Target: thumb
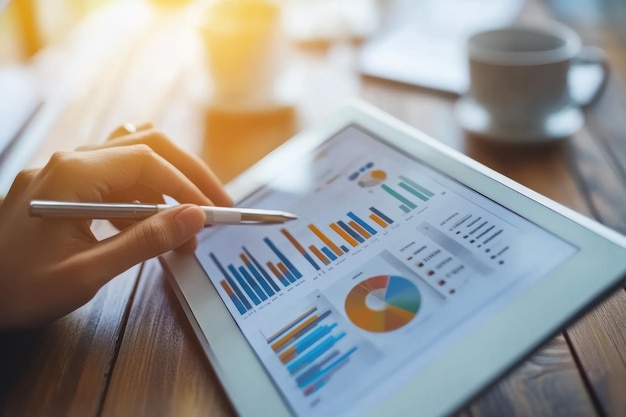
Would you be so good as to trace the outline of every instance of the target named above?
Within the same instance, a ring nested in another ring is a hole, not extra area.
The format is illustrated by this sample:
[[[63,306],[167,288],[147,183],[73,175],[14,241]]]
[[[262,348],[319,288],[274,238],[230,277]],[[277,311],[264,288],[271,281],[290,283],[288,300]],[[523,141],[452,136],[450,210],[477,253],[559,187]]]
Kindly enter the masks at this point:
[[[199,206],[185,204],[164,211],[135,224],[116,235],[99,243],[96,254],[101,260],[102,272],[110,278],[143,261],[161,254],[177,247],[193,238],[204,226],[205,214]]]

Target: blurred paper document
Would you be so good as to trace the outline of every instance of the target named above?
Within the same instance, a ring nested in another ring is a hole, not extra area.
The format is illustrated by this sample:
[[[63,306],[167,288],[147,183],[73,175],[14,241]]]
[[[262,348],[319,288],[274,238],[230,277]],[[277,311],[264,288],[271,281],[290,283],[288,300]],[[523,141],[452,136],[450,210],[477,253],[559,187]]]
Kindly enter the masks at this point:
[[[463,94],[468,88],[468,74],[466,52],[466,40],[471,34],[484,30],[512,24],[521,12],[524,0],[396,0],[390,4],[389,16],[382,30],[363,45],[359,55],[359,70],[363,74],[457,94]]]
[[[286,33],[293,40],[299,42],[327,42],[345,39],[350,40],[359,40],[369,36],[378,28],[378,6],[376,0],[290,0],[284,3],[284,16]]]

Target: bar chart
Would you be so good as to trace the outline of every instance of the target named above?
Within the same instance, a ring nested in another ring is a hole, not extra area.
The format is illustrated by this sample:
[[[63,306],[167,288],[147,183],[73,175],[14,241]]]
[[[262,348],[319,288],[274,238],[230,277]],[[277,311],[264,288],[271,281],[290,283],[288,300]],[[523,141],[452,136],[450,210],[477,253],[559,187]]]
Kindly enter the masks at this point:
[[[399,207],[404,213],[408,213],[417,208],[419,204],[427,202],[431,198],[435,196],[434,192],[412,179],[404,175],[398,175],[394,183],[390,179],[388,173],[382,169],[374,168],[375,162],[368,162],[362,166],[347,178],[351,181],[356,181],[359,187],[366,188],[379,186],[386,194],[392,197],[400,203]]]
[[[408,213],[418,207],[419,202],[426,202],[435,195],[433,192],[407,177],[400,174],[398,183],[394,186],[390,186],[386,184],[381,184],[381,188],[388,194],[400,202],[400,206],[399,207],[403,212]],[[414,200],[416,197],[419,201]]]
[[[215,265],[214,272],[218,273],[220,286],[236,311],[243,315],[270,302],[283,291],[289,290],[305,277],[314,277],[318,273],[325,273],[333,268],[334,263],[359,252],[359,245],[367,246],[369,241],[387,233],[386,229],[398,221],[395,217],[410,213],[436,196],[437,183],[422,178],[419,182],[411,177],[420,178],[415,173],[401,174],[380,168],[372,161],[358,164],[358,168],[347,177],[347,183],[333,182],[333,187],[343,187],[348,184],[355,184],[356,188],[350,188],[355,197],[344,200],[336,199],[342,204],[327,213],[304,216],[298,222],[284,227],[280,226],[270,231],[252,234],[246,241],[246,246],[241,246],[239,252],[210,252],[208,261]],[[303,201],[293,208],[297,213],[307,213],[310,205],[315,206],[314,202],[307,203]],[[336,193],[330,188],[325,188],[324,193]],[[346,189],[336,196],[344,197]]]
[[[305,397],[311,396],[329,383],[340,371],[348,366],[359,349],[358,344],[350,340],[346,333],[335,319],[335,314],[330,308],[314,306],[287,323],[267,338],[267,343]]]
[[[300,232],[310,243],[304,244],[286,228],[281,228],[276,236],[265,236],[261,238],[264,252],[274,259],[261,258],[256,256],[243,245],[240,252],[231,262],[222,262],[214,252],[209,253],[209,257],[221,275],[220,285],[239,313],[244,314],[266,301],[279,292],[302,279],[304,275],[296,264],[302,264],[296,257],[301,256],[306,262],[303,266],[310,265],[313,271],[317,271],[335,261],[395,222],[376,207],[370,207],[368,211],[369,217],[365,219],[351,211],[345,213],[345,217],[322,227],[311,223],[307,225],[305,230]]]
[[[322,264],[327,265],[350,251],[350,248],[354,248],[363,243],[370,238],[379,232],[375,228],[384,229],[394,222],[393,220],[374,207],[369,207],[369,218],[371,222],[366,221],[351,211],[346,213],[346,218],[338,221],[328,224],[328,228],[333,232],[333,237],[339,240],[338,244],[326,233],[313,223],[307,226],[310,232],[318,238],[320,243],[308,245],[308,248],[311,252]],[[307,257],[313,265],[313,261]],[[304,248],[299,248],[304,252]]]
[[[258,305],[282,290],[278,283],[284,288],[302,278],[302,274],[293,264],[276,246],[267,236],[263,241],[275,255],[279,261],[275,262],[268,261],[263,266],[246,247],[242,247],[242,251],[239,255],[239,265],[232,263],[224,265],[213,252],[209,253],[210,258],[222,275],[220,284],[239,312],[243,314],[252,309],[254,305]]]

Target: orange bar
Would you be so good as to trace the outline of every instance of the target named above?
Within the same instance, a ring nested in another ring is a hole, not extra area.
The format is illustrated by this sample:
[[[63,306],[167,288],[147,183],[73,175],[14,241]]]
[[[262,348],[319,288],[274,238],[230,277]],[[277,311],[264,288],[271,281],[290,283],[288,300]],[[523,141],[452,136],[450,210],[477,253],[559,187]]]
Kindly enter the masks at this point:
[[[340,227],[336,224],[332,223],[334,224],[330,224],[331,229],[335,231],[337,233],[352,246],[355,247],[358,245],[358,242],[347,233]]]
[[[307,227],[312,231],[338,256],[339,256],[343,255],[343,251],[336,245],[327,237],[315,226],[311,224]]]
[[[280,263],[277,264],[279,270],[283,273],[285,277],[288,275],[288,271],[284,264]]]
[[[305,250],[304,249],[294,237],[285,229],[281,229],[281,233],[286,237],[301,254],[306,254]]]
[[[384,228],[388,227],[387,226],[387,223],[386,223],[380,218],[376,215],[374,214],[372,214],[368,217],[377,223],[379,225]]]
[[[303,322],[272,345],[271,347],[276,353],[282,347],[287,344],[292,340],[295,335],[314,322],[318,319],[318,314],[312,316],[308,319]]]
[[[312,245],[308,248],[326,265],[327,265],[331,262],[330,261],[318,248],[313,245]]]
[[[233,291],[227,283],[226,281],[222,280],[220,283],[226,292],[229,297],[233,296],[234,295]]]
[[[246,255],[242,253],[241,252],[240,257],[246,266],[249,264],[250,264],[250,262]]]
[[[281,278],[282,276],[278,269],[270,262],[266,262],[268,263],[266,264],[268,267],[277,278]]]
[[[317,307],[313,307],[308,310],[299,316],[294,320],[279,330],[267,339],[268,344],[272,342],[275,339],[281,334],[286,331],[290,328],[294,326],[309,315],[313,313],[317,310]]]
[[[296,354],[296,350],[295,346],[292,346],[279,355],[279,358],[283,364],[285,364],[294,358]]]
[[[357,223],[354,221],[349,221],[349,223],[348,224],[366,239],[370,238],[371,236],[366,230]]]

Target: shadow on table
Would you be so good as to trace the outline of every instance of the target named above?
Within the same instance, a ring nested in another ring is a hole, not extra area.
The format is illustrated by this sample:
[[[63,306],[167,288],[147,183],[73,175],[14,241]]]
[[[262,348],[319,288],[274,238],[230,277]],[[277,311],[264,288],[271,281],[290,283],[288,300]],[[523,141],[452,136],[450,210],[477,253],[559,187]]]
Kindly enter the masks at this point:
[[[1,332],[0,335],[0,410],[4,409],[9,394],[13,391],[15,387],[24,375],[24,370],[29,368],[37,354],[38,350],[47,336],[47,330],[45,328],[25,331]]]
[[[297,127],[297,118],[295,108],[287,105],[260,111],[249,112],[214,109],[208,109],[206,117],[206,136],[203,144],[202,157],[223,182],[227,182],[266,155],[296,133]]]
[[[490,167],[497,166],[504,168],[509,168],[521,165],[533,164],[534,165],[566,157],[569,148],[568,139],[564,139],[543,143],[508,143],[496,141],[486,138],[466,133],[464,150],[467,155]]]

